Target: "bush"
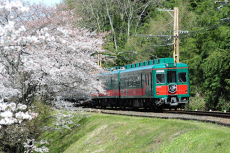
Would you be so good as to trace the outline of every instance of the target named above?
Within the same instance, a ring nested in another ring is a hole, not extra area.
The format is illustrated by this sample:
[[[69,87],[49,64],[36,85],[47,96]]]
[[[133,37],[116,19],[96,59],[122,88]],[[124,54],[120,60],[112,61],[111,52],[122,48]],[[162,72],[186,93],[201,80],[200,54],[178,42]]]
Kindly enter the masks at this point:
[[[190,97],[190,99],[189,104],[186,104],[185,106],[185,110],[193,110],[193,111],[197,109],[197,110],[202,111],[207,110],[205,103],[206,104],[204,97],[198,96],[200,97],[196,96],[194,97]]]
[[[219,101],[216,107],[216,109],[222,111],[226,110],[228,113],[230,110],[230,102],[226,100],[222,95],[219,99]]]
[[[23,143],[27,141],[27,139],[38,139],[38,138],[43,131],[43,128],[42,128],[50,117],[51,116],[50,112],[51,112],[49,107],[45,105],[41,102],[37,100],[35,100],[33,104],[30,106],[28,106],[27,111],[30,111],[35,113],[39,113],[38,117],[35,118],[31,120],[25,120],[20,123],[17,123],[9,125],[4,125],[0,130],[0,151],[7,152],[13,152],[15,153],[24,152],[24,147]]]

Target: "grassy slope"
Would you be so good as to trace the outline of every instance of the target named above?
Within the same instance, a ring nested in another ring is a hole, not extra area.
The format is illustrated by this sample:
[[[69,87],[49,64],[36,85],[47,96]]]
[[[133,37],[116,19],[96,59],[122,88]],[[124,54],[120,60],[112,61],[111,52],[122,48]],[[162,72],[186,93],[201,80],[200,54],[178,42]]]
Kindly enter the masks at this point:
[[[219,153],[230,152],[230,128],[212,124],[193,121],[187,121],[171,119],[144,118],[140,117],[117,116],[101,114],[92,114],[92,117],[86,118],[80,121],[82,126],[75,126],[72,131],[66,129],[62,134],[58,132],[52,133],[45,133],[42,138],[53,139],[53,141],[50,152],[63,152],[65,149],[65,153],[92,152],[164,152],[195,152],[221,152]]]

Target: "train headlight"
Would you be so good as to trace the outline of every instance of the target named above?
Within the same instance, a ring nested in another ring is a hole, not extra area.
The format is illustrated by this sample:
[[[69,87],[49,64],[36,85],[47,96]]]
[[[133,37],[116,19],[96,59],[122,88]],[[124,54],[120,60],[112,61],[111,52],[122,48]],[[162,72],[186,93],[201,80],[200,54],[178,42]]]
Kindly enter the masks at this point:
[[[188,90],[185,90],[185,93],[188,94]]]
[[[159,91],[157,91],[156,94],[159,95]]]
[[[168,67],[168,64],[166,64],[166,67]]]

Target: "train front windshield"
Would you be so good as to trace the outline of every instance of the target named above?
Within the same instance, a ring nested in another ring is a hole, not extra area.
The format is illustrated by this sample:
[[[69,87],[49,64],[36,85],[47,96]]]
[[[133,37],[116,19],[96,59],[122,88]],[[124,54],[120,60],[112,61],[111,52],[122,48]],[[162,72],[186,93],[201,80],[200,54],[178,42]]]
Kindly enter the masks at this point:
[[[185,72],[180,72],[182,73],[178,73],[178,81],[179,83],[183,83],[187,82],[187,73]]]
[[[161,74],[156,74],[156,83],[158,84],[165,83],[165,74],[163,73]]]
[[[176,83],[176,71],[168,71],[167,74],[167,83]]]

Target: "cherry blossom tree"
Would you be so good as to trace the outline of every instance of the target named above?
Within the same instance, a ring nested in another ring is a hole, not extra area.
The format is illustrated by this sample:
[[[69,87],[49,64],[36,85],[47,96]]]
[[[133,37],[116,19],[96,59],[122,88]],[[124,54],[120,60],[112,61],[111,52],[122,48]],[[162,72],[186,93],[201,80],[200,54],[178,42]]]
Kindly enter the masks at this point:
[[[1,10],[2,18],[7,18],[8,20],[2,20],[0,30],[1,53],[0,56],[0,74],[1,80],[5,80],[0,85],[1,87],[0,92],[4,94],[4,96],[15,95],[20,95],[25,99],[29,96],[35,87],[39,85],[48,86],[53,92],[57,92],[65,86],[78,89],[86,92],[100,90],[98,91],[103,91],[100,84],[96,80],[92,72],[95,71],[101,71],[100,67],[97,66],[94,59],[91,55],[98,51],[102,51],[100,47],[104,40],[92,36],[90,32],[85,29],[76,28],[77,22],[80,19],[73,15],[72,11],[67,10],[65,6],[51,7],[46,7],[42,5],[33,5],[29,7],[23,7],[21,3],[17,2],[12,2],[10,3],[2,3]],[[104,35],[100,34],[98,35],[102,37]]]
[[[0,91],[2,98],[0,105],[0,130],[5,131],[4,136],[9,135],[9,142],[17,139],[19,143],[23,132],[24,139],[28,137],[29,129],[25,128],[26,124],[25,120],[31,120],[39,114],[30,112],[27,107],[31,102],[30,98],[35,95],[41,96],[42,93],[46,93],[49,97],[65,88],[79,90],[88,94],[95,91],[104,92],[100,82],[96,81],[95,72],[104,72],[96,63],[95,59],[91,56],[96,52],[102,52],[101,45],[104,43],[102,39],[105,34],[99,34],[96,36],[86,29],[78,28],[77,23],[81,18],[74,16],[73,12],[62,5],[54,7],[48,7],[41,4],[37,5],[18,1],[4,1],[0,0],[0,85]],[[3,99],[13,100],[15,102],[5,103]],[[22,132],[14,131],[18,129]],[[18,126],[23,124],[23,126]]]

